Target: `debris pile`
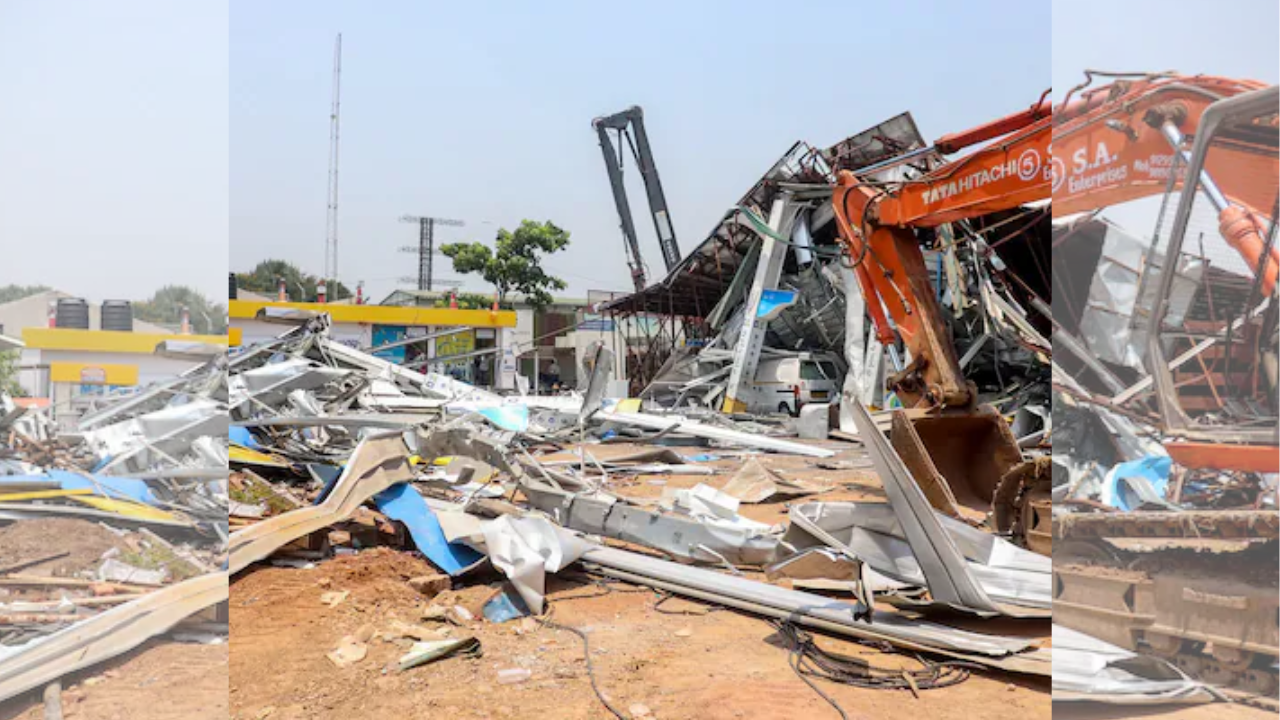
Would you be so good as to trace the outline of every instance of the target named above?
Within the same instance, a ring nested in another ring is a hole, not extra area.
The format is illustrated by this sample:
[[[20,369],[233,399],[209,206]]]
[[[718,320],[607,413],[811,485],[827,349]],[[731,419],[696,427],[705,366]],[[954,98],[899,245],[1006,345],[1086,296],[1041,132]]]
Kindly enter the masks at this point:
[[[194,369],[178,378],[119,397],[83,417],[73,431],[61,432],[42,411],[19,408],[6,396],[0,396],[5,415],[0,422],[0,701],[8,700],[122,654],[159,635],[225,643],[227,620],[215,607],[226,600],[227,486],[227,392],[225,368],[220,360]]]
[[[373,659],[406,676],[461,659],[493,666],[496,685],[537,683],[543,670],[488,646],[505,647],[505,631],[574,633],[588,648],[586,671],[603,705],[629,717],[592,663],[597,641],[589,629],[569,625],[552,611],[570,599],[639,592],[654,598],[654,611],[669,600],[703,612],[720,607],[774,620],[792,652],[809,664],[831,660],[803,628],[860,644],[875,656],[920,655],[924,664],[907,682],[891,681],[873,658],[870,679],[850,686],[923,692],[961,682],[973,668],[1047,678],[1051,655],[1038,639],[1048,636],[1050,558],[935,510],[883,433],[884,419],[855,406],[857,440],[803,440],[758,431],[759,420],[640,411],[637,402],[604,398],[612,362],[598,346],[591,376],[580,392],[554,397],[499,396],[438,376],[408,370],[332,341],[324,318],[312,318],[272,342],[246,349],[229,359],[231,500],[229,560],[233,612],[269,616],[265,572],[245,573],[254,564],[300,575],[316,606],[336,616],[322,626],[329,666],[355,673]],[[408,593],[366,593],[337,567],[367,564]],[[372,559],[388,552],[412,557],[430,571],[388,571]],[[996,617],[1018,619],[1025,629],[983,631],[979,624]],[[956,612],[970,615],[980,626],[950,624]],[[883,487],[866,477],[874,465]],[[565,584],[587,590],[564,595]]]
[[[1052,489],[1055,592],[1054,621],[1082,648],[1100,657],[1128,658],[1130,650],[1147,656],[1141,662],[1170,662],[1178,669],[1130,687],[1144,697],[1199,699],[1215,696],[1181,686],[1185,674],[1224,689],[1234,699],[1276,709],[1280,636],[1275,625],[1280,527],[1278,519],[1274,384],[1264,369],[1275,351],[1246,339],[1275,326],[1276,297],[1249,296],[1249,270],[1219,254],[1205,238],[1197,251],[1186,247],[1169,286],[1161,349],[1173,361],[1153,374],[1149,316],[1161,290],[1164,238],[1149,242],[1106,220],[1084,217],[1055,223],[1054,274],[1069,280],[1054,287],[1055,345],[1065,349],[1054,358]],[[1120,691],[1105,677],[1063,676],[1068,685],[1094,682],[1100,695]]]

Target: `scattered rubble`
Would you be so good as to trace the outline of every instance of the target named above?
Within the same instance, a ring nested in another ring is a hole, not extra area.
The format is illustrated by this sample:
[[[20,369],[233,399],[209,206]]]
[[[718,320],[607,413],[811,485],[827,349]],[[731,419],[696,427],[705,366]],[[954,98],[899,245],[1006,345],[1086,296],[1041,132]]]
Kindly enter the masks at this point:
[[[560,630],[590,637],[595,631],[558,624],[562,577],[586,578],[585,597],[626,591],[689,599],[695,608],[731,608],[840,636],[885,651],[920,653],[1030,677],[1048,677],[1050,651],[1034,638],[949,626],[946,612],[932,613],[934,586],[917,572],[891,568],[896,580],[873,573],[849,542],[811,539],[794,543],[785,514],[768,523],[747,516],[738,492],[762,513],[779,501],[849,497],[844,478],[871,464],[860,443],[834,440],[797,440],[739,430],[740,421],[713,417],[695,422],[631,408],[596,392],[608,378],[595,375],[580,393],[561,397],[493,396],[458,383],[399,369],[330,341],[323,318],[314,318],[274,342],[231,357],[229,386],[245,395],[232,431],[230,460],[238,501],[254,509],[238,515],[229,542],[233,608],[255,602],[261,571],[248,572],[254,563],[281,558],[304,559],[313,570],[272,570],[308,574],[311,602],[327,596],[326,612],[357,613],[400,649],[387,663],[407,676],[475,658],[481,649],[497,663],[488,678],[494,685],[537,685],[547,677],[537,665],[520,665],[493,647],[506,626],[517,636]],[[400,600],[353,590],[327,567],[380,552],[422,558],[435,571],[394,573],[379,581],[401,584]],[[956,541],[975,568],[1044,564],[978,538],[1009,543],[965,525]],[[816,548],[839,557],[824,596],[792,588],[785,568]],[[381,643],[360,639],[357,625],[330,636],[321,652],[345,673],[364,665]],[[1023,572],[1025,585],[991,592],[1039,618],[1050,591],[1047,570]],[[703,450],[608,442],[631,429],[699,442]],[[873,514],[866,531],[882,533],[899,562],[906,562],[918,549]],[[276,381],[255,384],[236,377],[251,372],[263,377],[293,377],[296,387],[282,394]],[[398,392],[416,409],[410,415],[379,403]],[[667,638],[696,643],[699,633],[688,625],[670,629]],[[595,688],[606,695],[610,681],[587,666]],[[873,503],[895,516],[898,499]],[[658,487],[643,480],[654,476],[676,483]],[[380,383],[377,400],[366,393]]]
[[[81,417],[75,430],[61,432],[41,411],[16,408],[8,397],[0,396],[0,403],[9,409],[0,428],[0,596],[0,702],[11,700],[121,655],[168,632],[223,640],[228,636],[225,616],[216,609],[227,597],[225,566],[228,508],[225,371],[221,360],[193,369],[181,377],[107,402]]]

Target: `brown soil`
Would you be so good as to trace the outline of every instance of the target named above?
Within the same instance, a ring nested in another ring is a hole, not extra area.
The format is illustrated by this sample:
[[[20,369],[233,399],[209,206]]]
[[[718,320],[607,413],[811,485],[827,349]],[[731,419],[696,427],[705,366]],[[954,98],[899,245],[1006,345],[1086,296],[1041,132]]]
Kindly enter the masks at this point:
[[[367,717],[434,718],[541,718],[571,720],[611,717],[592,692],[580,638],[568,632],[514,621],[500,625],[480,621],[467,628],[453,628],[454,637],[472,633],[482,641],[483,658],[448,658],[401,673],[393,667],[409,642],[375,636],[364,660],[341,670],[324,656],[344,637],[367,625],[383,631],[395,620],[420,623],[422,610],[433,602],[403,587],[403,578],[431,572],[428,565],[411,554],[378,549],[322,563],[312,571],[261,566],[237,577],[231,588],[230,716],[244,720]],[[654,608],[659,597],[652,590],[619,585],[609,594],[566,573],[547,580],[553,620],[588,633],[598,685],[629,718],[636,703],[650,708],[653,718],[836,718],[836,713],[792,672],[768,622],[730,610],[705,613],[704,605],[673,598],[660,610],[687,610],[698,615],[670,615]],[[906,692],[859,689],[817,681],[855,719],[901,718],[909,714],[938,719],[1050,718],[1049,682],[981,671],[959,686],[923,692],[917,700]],[[844,485],[820,499],[883,500],[875,475],[863,470],[821,470],[805,457],[763,456],[764,463],[788,477],[824,478]],[[615,484],[615,491],[633,497],[658,497],[665,487],[691,487],[701,481],[720,488],[743,459],[727,458],[712,464],[727,472],[716,476],[648,476]],[[823,648],[858,656],[883,667],[913,667],[911,659],[821,636]],[[440,597],[475,610],[493,592],[492,583],[480,583]],[[785,504],[743,505],[743,514],[768,523],[786,519]],[[532,678],[520,684],[500,685],[499,669],[528,668]],[[319,602],[321,592],[349,590],[348,599],[331,609]],[[1019,634],[1048,637],[1048,623],[1014,624]],[[847,459],[863,456],[857,445],[832,443]],[[1009,623],[977,625],[993,633],[1010,630]]]
[[[222,720],[228,717],[227,698],[227,645],[182,644],[160,640],[148,644],[108,665],[97,667],[69,681],[65,679],[62,700],[65,720]],[[20,720],[41,720],[44,716],[38,693],[33,693],[10,704],[0,703],[0,718]]]
[[[122,538],[97,523],[79,519],[58,518],[14,522],[0,528],[0,566],[6,566],[60,552],[70,552],[67,556],[19,570],[23,574],[66,577],[97,568],[103,554],[114,547],[127,548]]]

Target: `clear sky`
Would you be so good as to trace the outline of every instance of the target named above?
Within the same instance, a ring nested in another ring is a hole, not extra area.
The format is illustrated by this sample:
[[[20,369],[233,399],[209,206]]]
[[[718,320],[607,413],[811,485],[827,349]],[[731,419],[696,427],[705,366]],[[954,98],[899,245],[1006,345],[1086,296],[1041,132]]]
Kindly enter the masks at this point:
[[[498,227],[512,227],[523,218],[553,221],[573,233],[570,250],[547,263],[576,292],[630,287],[618,222],[591,119],[641,104],[682,252],[700,242],[727,208],[797,139],[824,146],[907,109],[928,140],[1029,106],[1051,85],[1049,2],[805,2],[788,9],[776,2],[656,2],[625,5],[595,3],[233,2],[230,20],[231,264],[241,272],[267,257],[284,257],[317,274],[323,271],[331,67],[334,35],[344,34],[339,276],[349,286],[359,279],[377,300],[415,272],[416,260],[396,248],[416,242],[416,228],[396,221],[407,213],[463,219],[468,226],[437,231],[441,240],[491,239]],[[631,203],[651,279],[665,274],[640,183],[629,173]],[[445,259],[436,277],[456,277]]]
[[[172,2],[165,0],[60,0],[48,2],[0,0],[0,250],[0,284],[45,284],[92,299],[143,299],[164,284],[187,284],[216,299],[225,298],[228,225],[227,6],[225,2]]]
[[[1203,74],[1280,83],[1280,4],[1275,0],[1232,0],[1220,3],[1207,3],[1196,0],[1077,0],[1065,1],[1054,2],[1052,22],[1053,78],[1056,97],[1084,80],[1083,69],[1135,72],[1172,70],[1187,75]],[[1107,210],[1102,214],[1141,236],[1151,233],[1162,199],[1150,198]],[[1210,218],[1205,230],[1212,233],[1217,223]]]

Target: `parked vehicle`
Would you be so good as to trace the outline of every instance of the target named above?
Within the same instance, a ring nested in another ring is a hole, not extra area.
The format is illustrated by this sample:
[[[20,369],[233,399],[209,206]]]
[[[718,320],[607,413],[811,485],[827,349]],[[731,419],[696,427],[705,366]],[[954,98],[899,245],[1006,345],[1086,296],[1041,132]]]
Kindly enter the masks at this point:
[[[798,415],[801,407],[811,402],[826,403],[838,399],[843,376],[840,364],[833,355],[804,353],[796,357],[774,358],[761,358],[753,381],[746,399],[749,412],[760,413],[784,412],[794,416]]]

